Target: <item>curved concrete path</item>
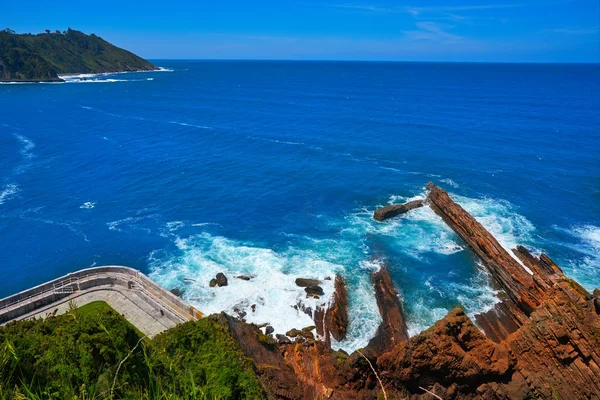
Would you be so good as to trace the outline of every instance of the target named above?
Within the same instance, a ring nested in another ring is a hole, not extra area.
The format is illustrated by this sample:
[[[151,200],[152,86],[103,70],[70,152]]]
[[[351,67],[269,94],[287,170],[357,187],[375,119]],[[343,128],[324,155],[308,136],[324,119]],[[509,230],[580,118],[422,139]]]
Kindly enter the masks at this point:
[[[180,323],[201,318],[202,314],[193,307],[189,306],[180,299],[151,280],[140,272],[127,267],[115,266],[107,266],[81,270],[0,300],[0,325],[15,320],[45,317],[66,312],[69,308],[69,302],[74,301],[79,307],[94,301],[104,301],[147,336],[152,337]]]

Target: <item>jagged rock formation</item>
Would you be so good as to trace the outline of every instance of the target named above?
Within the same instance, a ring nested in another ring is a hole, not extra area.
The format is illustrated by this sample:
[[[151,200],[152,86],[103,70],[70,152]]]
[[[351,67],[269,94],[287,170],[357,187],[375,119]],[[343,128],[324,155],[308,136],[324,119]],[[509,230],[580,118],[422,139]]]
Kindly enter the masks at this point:
[[[375,289],[375,295],[380,313],[383,320],[378,329],[376,334],[370,341],[365,351],[368,356],[382,354],[408,339],[408,333],[403,311],[398,294],[393,285],[391,277],[387,268],[383,267],[380,270],[372,274],[372,279]]]
[[[348,297],[346,285],[342,277],[336,274],[334,286],[334,295],[330,305],[326,308],[317,308],[313,316],[315,323],[317,335],[324,339],[325,344],[329,347],[331,335],[337,341],[345,339],[349,321],[348,310]]]
[[[376,210],[374,213],[374,219],[378,221],[383,221],[385,220],[407,212],[413,209],[421,207],[424,205],[423,200],[414,200],[404,204],[387,206]]]
[[[222,273],[218,273],[215,278],[211,279],[210,283],[209,281],[209,286],[212,287],[223,287],[228,285],[228,280],[226,276]]]
[[[346,337],[349,321],[348,310],[348,297],[346,285],[344,281],[340,276],[336,276],[334,286],[335,290],[333,302],[332,306],[327,314],[327,326],[332,336],[338,341],[344,340]]]
[[[264,339],[257,327],[228,319],[246,355],[253,360],[255,368],[270,398],[297,399],[329,398],[334,399],[366,399],[381,398],[384,388],[388,399],[433,399],[424,389],[444,399],[600,399],[600,290],[590,294],[576,282],[566,277],[555,263],[546,255],[536,257],[520,246],[512,251],[520,262],[509,254],[490,233],[442,190],[430,183],[427,204],[446,221],[481,259],[493,282],[504,294],[503,301],[493,310],[476,318],[479,328],[458,307],[429,329],[414,337],[408,339],[401,304],[386,268],[372,275],[378,305],[384,321],[375,337],[366,348],[351,355],[330,349],[328,341],[309,339],[294,343]]]

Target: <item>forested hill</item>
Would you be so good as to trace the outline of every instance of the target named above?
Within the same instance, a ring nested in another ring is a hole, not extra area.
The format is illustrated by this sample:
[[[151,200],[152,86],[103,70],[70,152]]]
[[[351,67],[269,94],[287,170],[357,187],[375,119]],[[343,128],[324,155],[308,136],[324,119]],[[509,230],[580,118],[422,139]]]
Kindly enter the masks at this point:
[[[130,52],[115,46],[93,34],[88,35],[70,28],[66,31],[47,32],[39,34],[18,34],[8,29],[0,31],[0,81],[60,81],[59,74],[80,73],[95,73],[152,70],[157,69],[154,65]]]

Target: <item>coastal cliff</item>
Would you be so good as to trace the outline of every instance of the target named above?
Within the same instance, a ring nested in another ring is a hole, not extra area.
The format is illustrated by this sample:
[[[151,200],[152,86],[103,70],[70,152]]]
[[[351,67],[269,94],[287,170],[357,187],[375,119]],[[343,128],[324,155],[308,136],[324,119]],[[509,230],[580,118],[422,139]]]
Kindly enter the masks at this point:
[[[502,301],[485,315],[477,315],[475,324],[459,307],[453,310],[427,330],[413,337],[408,338],[400,299],[385,268],[373,274],[376,297],[383,321],[375,337],[365,348],[350,355],[330,349],[329,340],[309,339],[288,343],[264,345],[257,327],[230,319],[229,324],[233,331],[243,331],[244,335],[236,334],[244,354],[252,360],[260,381],[270,398],[293,399],[329,398],[334,399],[367,399],[374,398],[431,399],[433,394],[443,399],[550,398],[600,398],[600,291],[593,295],[564,275],[560,268],[545,254],[536,257],[521,246],[513,250],[514,257],[479,223],[441,189],[430,183],[428,187],[429,193],[423,204],[431,207],[465,242],[481,260],[495,286],[501,291]],[[330,309],[337,309],[340,295]]]
[[[59,74],[86,74],[154,70],[159,69],[149,62],[128,51],[115,46],[94,34],[88,35],[70,28],[66,31],[47,32],[39,34],[17,34],[13,31],[7,29],[0,32],[0,81],[41,82],[61,81]]]

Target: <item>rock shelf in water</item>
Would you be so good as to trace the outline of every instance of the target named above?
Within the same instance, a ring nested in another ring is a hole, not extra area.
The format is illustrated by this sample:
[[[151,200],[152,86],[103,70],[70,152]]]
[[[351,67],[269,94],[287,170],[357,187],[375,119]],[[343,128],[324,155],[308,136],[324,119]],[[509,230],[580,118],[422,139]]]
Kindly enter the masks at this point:
[[[576,282],[566,277],[558,266],[546,255],[536,257],[520,246],[513,250],[515,258],[480,224],[441,189],[429,183],[429,194],[425,202],[461,237],[481,260],[495,285],[504,292],[504,300],[487,313],[475,317],[479,327],[459,308],[453,310],[427,330],[413,337],[408,337],[400,300],[385,267],[373,274],[377,302],[384,321],[367,347],[350,355],[330,349],[329,334],[337,327],[327,315],[346,306],[348,294],[336,283],[336,293],[328,309],[315,312],[318,337],[294,343],[281,336],[275,346],[260,343],[258,327],[224,316],[246,355],[252,360],[262,385],[271,399],[359,399],[382,398],[384,388],[389,398],[416,399],[432,399],[430,392],[444,399],[550,398],[573,399],[600,399],[600,290],[590,294]]]

